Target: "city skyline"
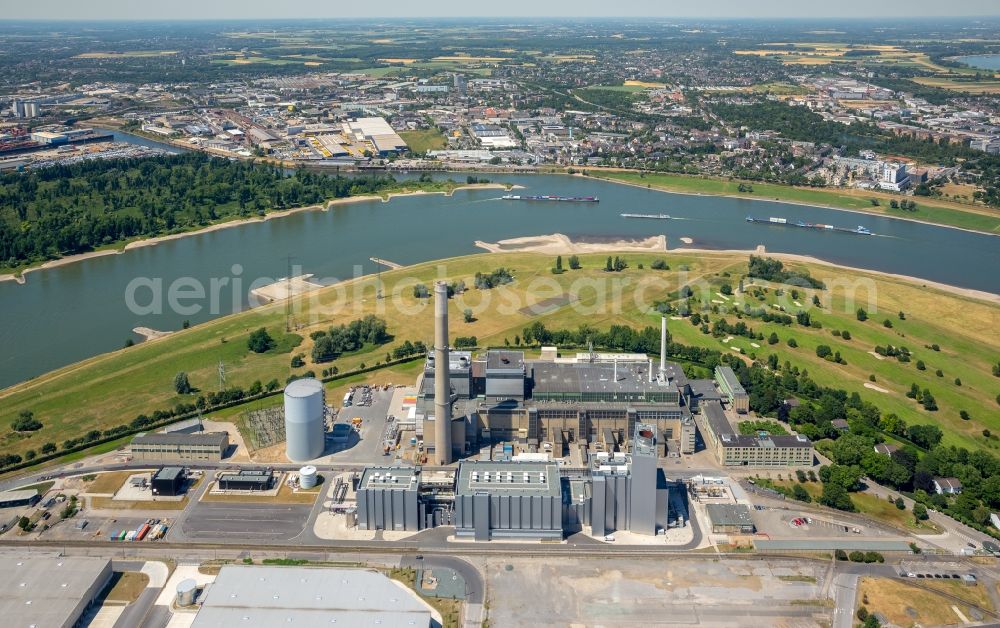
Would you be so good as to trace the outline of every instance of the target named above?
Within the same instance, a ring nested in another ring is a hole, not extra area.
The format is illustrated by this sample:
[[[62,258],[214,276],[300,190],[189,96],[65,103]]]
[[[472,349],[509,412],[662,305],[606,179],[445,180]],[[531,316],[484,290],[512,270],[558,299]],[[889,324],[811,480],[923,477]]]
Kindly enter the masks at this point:
[[[749,5],[738,0],[719,0],[694,5],[672,1],[657,3],[640,0],[628,0],[610,5],[592,0],[577,2],[558,0],[542,3],[514,0],[499,7],[491,4],[479,9],[457,0],[434,0],[416,5],[400,0],[388,0],[375,7],[368,5],[331,5],[313,0],[299,4],[293,13],[283,6],[259,0],[243,2],[224,0],[207,5],[191,0],[181,0],[168,6],[130,3],[126,0],[97,0],[84,5],[63,0],[43,5],[20,4],[6,8],[4,20],[52,20],[54,15],[59,20],[159,20],[292,19],[452,17],[520,17],[529,18],[552,17],[651,17],[687,19],[740,17],[808,19],[896,17],[896,12],[890,8],[882,9],[861,0],[825,4],[820,14],[813,6],[792,0],[766,0]],[[959,0],[946,5],[928,0],[915,0],[908,4],[907,17],[992,17],[1000,15],[996,4],[987,0]]]

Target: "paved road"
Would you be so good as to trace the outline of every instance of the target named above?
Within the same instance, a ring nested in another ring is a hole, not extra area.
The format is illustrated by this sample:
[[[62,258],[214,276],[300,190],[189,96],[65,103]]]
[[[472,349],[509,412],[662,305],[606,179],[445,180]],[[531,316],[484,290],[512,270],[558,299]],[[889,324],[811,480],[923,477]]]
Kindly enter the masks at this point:
[[[854,606],[857,593],[858,575],[845,573],[835,576],[834,583],[834,596],[835,604],[832,628],[852,628],[854,621]]]
[[[149,625],[148,621],[151,616],[150,612],[154,607],[154,603],[162,590],[162,586],[153,585],[146,588],[135,601],[128,605],[115,623],[114,628],[131,628]],[[129,571],[134,572],[142,571],[145,561],[132,561],[112,560],[112,571],[121,572]],[[169,612],[167,617],[169,621]]]

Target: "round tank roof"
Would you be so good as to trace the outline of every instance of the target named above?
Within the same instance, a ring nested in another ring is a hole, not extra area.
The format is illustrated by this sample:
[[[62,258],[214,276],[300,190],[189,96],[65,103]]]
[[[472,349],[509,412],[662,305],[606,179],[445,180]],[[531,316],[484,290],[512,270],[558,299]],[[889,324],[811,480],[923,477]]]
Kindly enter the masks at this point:
[[[183,580],[177,584],[177,593],[187,593],[193,591],[197,588],[196,580],[189,578]]]
[[[317,468],[312,465],[307,465],[300,468],[300,474],[305,475],[309,475],[317,473]]]
[[[323,391],[323,385],[319,380],[311,378],[297,379],[288,384],[284,390],[285,395],[294,398],[300,398],[309,397]]]

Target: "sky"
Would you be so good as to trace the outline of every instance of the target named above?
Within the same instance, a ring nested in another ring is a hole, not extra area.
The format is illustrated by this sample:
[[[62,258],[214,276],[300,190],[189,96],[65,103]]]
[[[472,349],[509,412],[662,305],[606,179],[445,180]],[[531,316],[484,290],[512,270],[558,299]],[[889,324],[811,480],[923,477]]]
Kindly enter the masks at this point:
[[[347,0],[297,0],[290,2],[279,0],[171,0],[167,2],[150,2],[146,0],[50,0],[39,2],[27,2],[20,0],[0,0],[0,19],[79,20],[83,19],[168,20],[254,19],[400,17],[590,17],[605,16],[700,17],[719,18],[734,17],[789,18],[884,17],[900,16],[918,17],[1000,16],[1000,2],[993,0],[910,0],[903,2],[880,2],[869,0],[837,0],[822,2],[815,0],[650,0],[507,0],[501,2],[470,2],[466,0],[379,0],[375,2],[359,2]]]

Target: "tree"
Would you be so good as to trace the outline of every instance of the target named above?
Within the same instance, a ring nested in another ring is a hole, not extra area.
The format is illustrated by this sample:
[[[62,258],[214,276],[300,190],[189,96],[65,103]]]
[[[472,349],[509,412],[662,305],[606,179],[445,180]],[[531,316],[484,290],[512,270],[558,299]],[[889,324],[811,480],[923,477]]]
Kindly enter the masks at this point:
[[[823,491],[818,502],[826,506],[840,510],[852,512],[856,509],[847,491],[839,484],[827,482],[823,486]]]
[[[862,308],[858,308],[858,309],[856,313],[856,317],[858,321],[866,321],[868,317],[866,311]]]
[[[790,337],[787,341],[787,345],[791,348],[795,348],[798,346],[796,341],[795,338]]]
[[[900,510],[905,510],[905,505],[904,501],[901,497],[897,497],[894,503],[897,509]]]
[[[928,512],[926,506],[920,503],[915,503],[913,507],[913,513],[916,520],[921,521],[927,520],[929,517]]]
[[[28,410],[22,410],[19,414],[11,423],[11,428],[17,432],[32,432],[42,429],[43,425],[40,421],[35,418],[32,411]]]
[[[49,454],[54,453],[57,449],[57,445],[51,442],[46,442],[48,443],[43,444],[40,451],[44,454]]]
[[[807,490],[800,484],[794,484],[792,491],[792,495],[794,499],[804,502],[808,503],[812,501],[811,497]]]
[[[428,288],[425,284],[418,284],[413,287],[413,294],[414,298],[421,299],[430,297],[430,292]]]
[[[475,321],[472,309],[466,308],[463,312],[464,323],[471,323]]]
[[[276,344],[274,340],[270,335],[265,328],[261,327],[250,334],[248,341],[248,348],[255,353],[263,353],[273,348]]]
[[[724,295],[732,295],[733,291],[731,285],[728,283],[724,283],[720,288],[720,292]]]
[[[564,271],[563,270],[563,266],[562,259],[561,255],[558,255],[556,260],[556,264],[555,268],[560,272]]]
[[[332,361],[338,354],[333,338],[327,335],[323,335],[317,339],[311,352],[311,356],[314,363],[322,363]]]
[[[824,358],[824,359],[831,355],[832,351],[830,347],[826,345],[818,345],[816,349],[816,353],[817,357]]]
[[[190,383],[186,372],[177,372],[173,381],[175,392],[180,395],[189,394],[193,391],[193,389]]]
[[[777,344],[779,342],[779,338],[775,332],[773,332],[769,335],[768,339],[768,343],[771,345]]]
[[[18,527],[23,531],[27,531],[31,524],[29,518],[26,516],[22,516],[18,521]]]
[[[569,257],[568,262],[570,269],[576,270],[581,268],[579,259],[577,255],[573,255]]]
[[[611,272],[614,270],[612,258],[611,256],[608,256],[606,261],[605,270],[607,272]]]
[[[891,320],[891,319],[886,318],[883,322],[883,326],[887,328],[892,328],[893,324]]]

